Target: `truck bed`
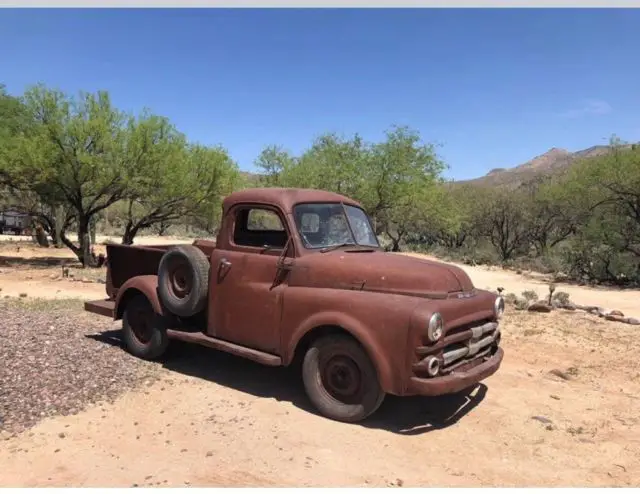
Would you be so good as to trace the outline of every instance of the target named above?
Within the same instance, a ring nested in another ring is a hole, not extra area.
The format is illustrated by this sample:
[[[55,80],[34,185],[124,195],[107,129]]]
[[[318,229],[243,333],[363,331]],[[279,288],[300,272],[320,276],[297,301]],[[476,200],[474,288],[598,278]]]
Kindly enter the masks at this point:
[[[120,287],[129,279],[136,276],[157,274],[160,261],[165,252],[177,244],[155,245],[135,245],[107,244],[107,267],[108,273],[107,277],[113,289],[113,293],[117,293],[118,288]],[[215,248],[215,241],[205,240],[196,240],[191,244],[201,249],[208,257]]]

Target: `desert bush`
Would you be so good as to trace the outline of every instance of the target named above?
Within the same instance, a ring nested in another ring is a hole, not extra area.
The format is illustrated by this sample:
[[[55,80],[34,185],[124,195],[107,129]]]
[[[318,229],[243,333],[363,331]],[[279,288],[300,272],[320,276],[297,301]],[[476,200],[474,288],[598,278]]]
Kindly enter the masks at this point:
[[[516,302],[518,298],[514,293],[509,293],[505,295],[504,299],[506,304],[509,304],[514,305]]]
[[[570,303],[570,296],[567,292],[563,292],[561,291],[559,292],[555,292],[552,297],[552,300],[556,301],[561,304],[564,305]]]
[[[529,304],[529,303],[526,299],[518,298],[515,301],[515,306],[516,310],[526,310]]]

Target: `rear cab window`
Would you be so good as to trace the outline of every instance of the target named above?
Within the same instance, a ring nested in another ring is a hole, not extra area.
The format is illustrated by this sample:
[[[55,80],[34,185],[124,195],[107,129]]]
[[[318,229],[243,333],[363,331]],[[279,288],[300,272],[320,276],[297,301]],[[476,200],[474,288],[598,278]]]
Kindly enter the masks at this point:
[[[262,249],[266,247],[270,247],[276,249],[281,249],[285,246],[288,236],[286,229],[278,213],[272,209],[256,206],[239,208],[236,214],[233,235],[233,243],[238,246],[243,247],[250,247]]]

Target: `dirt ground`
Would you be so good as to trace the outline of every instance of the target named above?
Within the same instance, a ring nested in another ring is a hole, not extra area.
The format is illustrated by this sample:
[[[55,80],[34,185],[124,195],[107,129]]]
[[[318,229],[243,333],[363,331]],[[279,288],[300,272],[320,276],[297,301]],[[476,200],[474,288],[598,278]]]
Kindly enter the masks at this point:
[[[388,397],[378,413],[361,425],[338,424],[311,412],[298,376],[288,369],[271,369],[208,349],[174,345],[175,356],[164,362],[157,381],[123,393],[113,404],[97,404],[75,415],[46,418],[22,434],[0,440],[0,486],[243,486],[640,486],[640,379],[638,327],[605,321],[583,313],[533,314],[508,310],[503,323],[504,362],[499,372],[468,393],[434,399]],[[0,243],[0,295],[52,298],[70,297],[93,298],[105,296],[100,272],[86,273],[71,268],[77,281],[53,279],[69,252],[21,246]],[[640,318],[639,291],[597,290],[585,287],[559,286],[577,303],[603,305]],[[503,286],[508,293],[535,288],[542,297],[547,286],[536,277],[463,265],[479,288]]]
[[[28,237],[19,237],[7,235],[0,235],[0,296],[18,297],[23,294],[30,298],[80,298],[89,300],[106,297],[104,281],[105,269],[83,270],[68,248],[42,248],[34,246]],[[147,236],[138,238],[136,243],[150,245],[166,243],[191,243],[191,240],[168,237]],[[100,243],[95,246],[95,254],[106,253],[106,247],[101,243],[107,240],[119,240],[111,237],[98,236],[96,240]],[[69,266],[70,277],[62,278],[62,265]]]

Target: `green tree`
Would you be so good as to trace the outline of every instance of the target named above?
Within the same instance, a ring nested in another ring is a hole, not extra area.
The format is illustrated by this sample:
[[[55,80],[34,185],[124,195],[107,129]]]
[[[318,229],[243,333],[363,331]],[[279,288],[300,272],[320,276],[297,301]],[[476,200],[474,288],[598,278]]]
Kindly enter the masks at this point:
[[[537,256],[545,256],[550,249],[567,239],[576,232],[580,220],[582,211],[576,208],[562,183],[551,177],[539,177],[525,184],[521,188],[522,198],[525,212],[523,220],[526,224],[529,240],[535,248]]]
[[[279,146],[269,146],[261,152],[254,164],[261,172],[259,183],[261,186],[272,187],[282,186],[282,175],[295,165],[295,159],[289,153]]]
[[[37,148],[32,155],[22,155],[25,149],[24,145],[26,141],[36,135],[39,129],[37,123],[32,117],[22,98],[14,97],[7,93],[4,86],[0,86],[0,189],[2,189],[2,201],[4,205],[29,214],[52,236],[56,247],[61,247],[60,231],[70,225],[73,220],[73,215],[66,211],[61,198],[50,184],[43,183],[37,184],[30,183],[20,172],[21,166],[30,159],[41,159],[44,154],[39,154]]]
[[[440,176],[446,165],[436,156],[434,145],[421,144],[419,133],[406,127],[395,127],[386,132],[386,140],[372,145],[367,157],[361,161],[362,166],[359,171],[362,188],[360,199],[376,226],[377,233],[384,232],[392,238],[398,239],[397,232],[406,230],[405,226],[400,225],[401,219],[413,214],[413,210],[424,208],[426,204],[434,204],[428,198],[438,192],[436,188],[440,182]]]
[[[10,157],[5,163],[5,171],[11,176],[14,186],[23,190],[30,190],[37,194],[45,204],[57,205],[63,203],[71,207],[77,228],[78,240],[76,244],[68,238],[64,228],[60,233],[61,241],[73,251],[84,266],[92,265],[96,262],[91,253],[90,226],[94,215],[123,198],[127,187],[128,170],[137,165],[136,159],[128,161],[127,147],[130,141],[125,116],[114,108],[107,93],[101,92],[94,94],[82,93],[76,98],[71,98],[61,92],[48,89],[43,86],[36,86],[26,92],[24,99],[29,118],[32,123],[28,131],[14,139]]]
[[[361,171],[366,168],[369,151],[367,146],[357,134],[352,138],[344,138],[335,134],[324,134],[315,139],[311,147],[305,151],[297,162],[297,166],[289,167],[283,176],[285,183],[295,186],[327,190],[352,197],[357,200],[362,198],[364,178]]]
[[[482,233],[479,229],[482,219],[478,205],[482,191],[479,187],[467,184],[444,183],[438,190],[436,195],[439,207],[439,214],[432,219],[428,226],[428,236],[431,242],[442,246],[450,250],[460,249],[471,242],[476,242]]]
[[[128,130],[127,161],[136,163],[136,167],[128,167],[127,187],[123,197],[126,203],[124,230],[122,244],[132,244],[138,232],[161,223],[166,225],[202,212],[205,207],[218,203],[221,195],[229,192],[229,187],[233,185],[237,168],[224,149],[218,148],[209,148],[199,145],[188,145],[186,138],[165,118],[144,113],[139,119],[129,121]]]
[[[612,148],[610,152],[584,160],[576,165],[567,176],[563,187],[574,199],[575,207],[582,211],[580,225],[570,250],[566,255],[570,270],[575,277],[583,277],[597,282],[607,281],[621,284],[640,283],[640,148],[623,143],[614,138],[611,143]]]
[[[522,193],[517,193],[511,190],[496,188],[491,189],[484,189],[477,206],[481,213],[479,229],[488,238],[503,262],[513,259],[516,254],[527,253],[529,244],[528,230],[526,220],[526,212]]]
[[[211,234],[217,230],[220,222],[222,201],[230,193],[242,186],[243,181],[237,165],[230,157],[225,149],[218,147],[208,147],[197,145],[190,145],[187,151],[186,175],[181,184],[181,192],[185,200],[182,204],[183,217]]]

